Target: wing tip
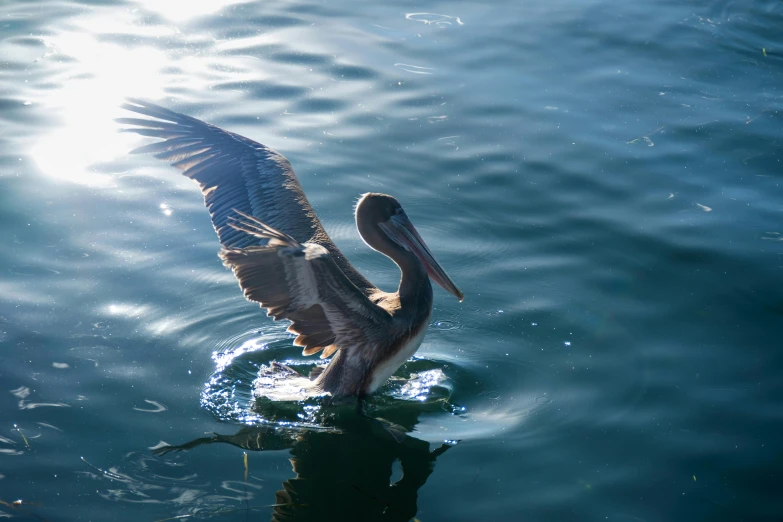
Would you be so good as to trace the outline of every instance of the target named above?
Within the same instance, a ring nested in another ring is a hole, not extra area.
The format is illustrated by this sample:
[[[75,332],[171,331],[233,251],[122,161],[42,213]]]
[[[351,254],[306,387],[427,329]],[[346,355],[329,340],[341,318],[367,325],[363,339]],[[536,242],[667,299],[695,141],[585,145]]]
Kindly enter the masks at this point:
[[[191,117],[174,111],[152,102],[134,97],[127,97],[120,107],[122,109],[149,117],[179,125],[185,125],[195,121],[199,121]],[[155,123],[153,120],[149,123]]]

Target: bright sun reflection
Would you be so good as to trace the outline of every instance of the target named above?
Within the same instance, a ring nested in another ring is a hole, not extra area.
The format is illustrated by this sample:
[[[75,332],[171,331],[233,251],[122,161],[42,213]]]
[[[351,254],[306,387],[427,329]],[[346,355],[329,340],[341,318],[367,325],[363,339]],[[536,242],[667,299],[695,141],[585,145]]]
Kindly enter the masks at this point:
[[[46,39],[46,45],[56,55],[61,55],[73,60],[62,79],[55,77],[61,86],[36,101],[56,116],[54,121],[61,120],[63,124],[41,138],[33,147],[31,154],[40,169],[49,176],[91,186],[111,186],[113,182],[110,176],[95,171],[95,165],[121,157],[127,153],[134,141],[130,136],[118,133],[118,126],[113,120],[119,113],[119,106],[126,97],[159,98],[163,95],[163,77],[160,71],[169,61],[164,52],[148,47],[130,49],[99,41],[91,35],[80,33],[65,33]]]
[[[140,305],[124,303],[112,303],[105,307],[103,311],[110,316],[114,316],[130,318],[139,318],[150,313],[150,308],[146,305]]]
[[[196,17],[214,13],[225,7],[236,4],[246,3],[251,0],[134,0],[145,9],[156,12],[170,20],[180,22]]]

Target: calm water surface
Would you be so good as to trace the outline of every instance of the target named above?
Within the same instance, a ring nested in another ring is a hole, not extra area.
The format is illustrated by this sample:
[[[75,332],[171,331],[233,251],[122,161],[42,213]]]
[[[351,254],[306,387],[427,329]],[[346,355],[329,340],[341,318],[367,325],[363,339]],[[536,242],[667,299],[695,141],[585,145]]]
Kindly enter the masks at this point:
[[[783,4],[779,0],[695,2],[378,2],[96,1],[5,1],[0,7],[0,185],[2,236],[0,243],[0,517],[24,520],[377,520],[564,521],[780,520],[783,515],[783,284]],[[288,334],[244,298],[215,255],[219,248],[197,187],[155,159],[126,154],[145,139],[117,132],[118,106],[126,96],[143,97],[261,141],[287,155],[329,233],[358,269],[383,288],[396,287],[395,266],[360,242],[352,221],[352,204],[362,191],[383,191],[399,197],[420,232],[467,297],[462,304],[438,288],[431,330],[407,371],[437,379],[426,400],[377,405],[377,415],[401,426],[396,432],[358,418],[334,419],[340,430],[266,432],[249,408],[249,384],[259,363],[299,357]],[[158,457],[151,449],[162,441],[179,445],[200,437],[207,443]]]

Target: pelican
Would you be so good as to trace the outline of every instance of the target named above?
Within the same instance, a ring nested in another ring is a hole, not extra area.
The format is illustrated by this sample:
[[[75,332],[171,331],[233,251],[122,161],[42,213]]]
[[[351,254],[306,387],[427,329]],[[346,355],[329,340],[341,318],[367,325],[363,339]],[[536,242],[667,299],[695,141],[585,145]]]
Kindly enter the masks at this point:
[[[311,373],[312,389],[326,395],[363,397],[376,391],[421,345],[432,312],[433,294],[430,278],[461,301],[464,296],[434,257],[397,200],[388,194],[366,193],[360,197],[354,213],[360,238],[371,248],[390,258],[402,271],[398,291],[388,294],[373,285],[350,264],[327,234],[308,201],[287,158],[266,146],[199,120],[142,100],[130,99],[122,107],[147,118],[118,118],[126,131],[163,140],[134,149],[131,153],[150,153],[182,171],[184,175],[198,183],[222,247],[218,257],[233,271],[247,299],[259,303],[274,320],[286,319],[291,322],[288,331],[298,335],[292,343],[303,348],[303,355],[321,354],[320,358],[332,358],[323,370]]]

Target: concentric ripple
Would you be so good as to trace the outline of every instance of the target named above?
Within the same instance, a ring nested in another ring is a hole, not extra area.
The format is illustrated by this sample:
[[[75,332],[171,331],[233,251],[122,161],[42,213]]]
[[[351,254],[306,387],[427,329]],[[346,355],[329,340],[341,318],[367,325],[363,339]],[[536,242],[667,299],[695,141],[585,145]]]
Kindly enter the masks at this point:
[[[249,332],[234,339],[231,347],[222,348],[214,352],[212,357],[216,364],[215,371],[206,383],[201,396],[201,404],[220,420],[252,425],[274,422],[305,427],[326,427],[325,409],[336,402],[327,397],[311,396],[304,392],[298,396],[286,386],[286,381],[305,378],[313,368],[324,363],[297,356],[290,339],[280,328],[272,328],[263,333]],[[446,415],[467,415],[466,408],[451,401],[455,381],[468,382],[476,377],[470,371],[453,363],[421,358],[414,358],[405,363],[376,395],[367,401],[365,406],[370,414],[392,417],[404,410],[404,417],[411,414],[440,413]],[[253,391],[258,388],[265,390],[263,398]]]

